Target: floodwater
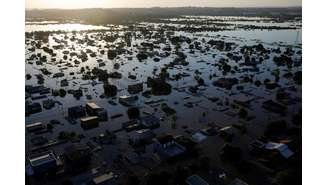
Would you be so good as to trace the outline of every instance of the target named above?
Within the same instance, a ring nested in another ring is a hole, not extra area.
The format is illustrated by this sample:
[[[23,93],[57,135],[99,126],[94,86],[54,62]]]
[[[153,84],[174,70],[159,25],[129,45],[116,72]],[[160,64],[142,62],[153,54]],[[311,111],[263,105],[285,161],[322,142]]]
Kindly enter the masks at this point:
[[[26,24],[25,27],[25,32],[29,32],[46,31],[68,31],[66,32],[74,31],[78,31],[95,30],[99,30],[108,29],[108,28],[104,26],[100,26],[81,24],[74,24],[70,23],[64,24],[55,24],[58,22],[52,21],[49,21],[45,22],[41,22],[37,23],[33,22],[29,22],[29,24]]]
[[[293,45],[297,45],[302,43],[302,31],[301,29],[298,29],[294,30],[242,30],[226,31],[222,31],[215,33],[205,33],[209,36],[215,37],[219,35],[221,36],[225,36],[243,39],[245,39],[250,43],[254,41],[265,42],[263,43],[272,44],[282,44]]]
[[[26,59],[38,54],[47,57],[47,61],[41,65],[37,65],[37,59],[26,60],[25,74],[29,74],[33,77],[26,81],[26,85],[38,85],[36,75],[42,73],[41,69],[45,68],[53,74],[44,76],[44,86],[53,89],[83,89],[83,95],[79,100],[68,94],[64,97],[54,97],[49,93],[45,99],[33,100],[27,97],[26,102],[41,102],[46,99],[52,99],[61,103],[53,108],[26,117],[26,124],[42,121],[46,123],[54,119],[59,120],[65,125],[56,125],[53,133],[44,134],[50,139],[55,139],[60,131],[73,131],[84,134],[88,138],[94,137],[107,130],[117,130],[121,128],[123,123],[129,120],[126,114],[127,107],[119,104],[116,98],[100,97],[104,93],[102,82],[89,80],[83,80],[80,71],[81,67],[98,68],[107,70],[109,72],[118,72],[122,74],[122,79],[109,79],[110,83],[117,86],[119,90],[117,96],[128,95],[127,86],[135,83],[146,82],[147,78],[159,73],[160,69],[171,62],[176,58],[174,51],[175,46],[169,42],[167,35],[171,32],[176,36],[185,36],[194,41],[200,42],[202,48],[208,47],[207,41],[213,40],[221,40],[235,43],[231,51],[220,51],[214,48],[210,48],[204,52],[196,49],[191,54],[189,44],[184,42],[180,46],[179,50],[187,55],[188,66],[175,66],[168,69],[170,76],[180,73],[186,73],[190,75],[178,81],[168,80],[173,89],[170,95],[164,96],[153,96],[149,99],[137,93],[139,99],[137,104],[142,112],[148,112],[165,119],[154,132],[160,134],[167,132],[179,134],[186,134],[182,126],[187,125],[190,129],[197,131],[207,126],[208,123],[214,123],[220,126],[225,126],[240,122],[250,127],[250,137],[255,138],[262,134],[268,120],[281,119],[280,115],[263,110],[262,102],[269,99],[275,99],[277,89],[269,90],[263,86],[257,87],[250,83],[240,83],[244,90],[238,90],[235,85],[231,90],[219,88],[212,85],[213,81],[221,77],[233,77],[240,78],[246,75],[262,82],[266,79],[274,80],[271,71],[279,69],[281,77],[279,83],[281,87],[294,90],[287,90],[294,99],[301,99],[301,86],[296,84],[290,79],[282,78],[283,74],[289,72],[294,73],[301,70],[301,65],[290,68],[283,66],[277,66],[273,61],[273,56],[279,56],[271,51],[264,63],[258,64],[259,72],[253,72],[247,71],[245,66],[240,66],[240,61],[227,60],[232,67],[236,66],[242,71],[225,74],[215,65],[222,58],[227,59],[227,53],[235,53],[239,54],[241,47],[246,45],[263,44],[265,48],[270,49],[280,48],[283,53],[288,47],[296,52],[291,56],[294,61],[301,61],[301,57],[302,35],[301,29],[263,30],[231,30],[211,32],[206,31],[193,33],[167,30],[161,33],[155,29],[150,36],[141,31],[132,31],[131,46],[125,46],[124,36],[129,30],[103,31],[110,27],[79,24],[57,24],[52,22],[51,24],[26,24],[26,32],[30,33],[40,31],[51,32],[47,41],[35,41],[33,36],[26,38]],[[121,118],[111,119],[107,122],[102,122],[99,127],[85,132],[79,124],[73,125],[67,122],[64,118],[67,114],[67,108],[77,105],[84,105],[89,101],[94,101],[100,106],[107,110],[109,117],[118,114],[123,114]],[[251,121],[241,120],[235,115],[239,112],[225,102],[232,104],[234,99],[242,95],[247,95],[253,98],[251,105],[248,109],[249,115],[254,117]],[[177,128],[172,130],[170,120],[160,109],[160,105],[146,105],[145,101],[151,100],[162,100],[177,111]],[[148,52],[160,58],[160,62],[154,62],[152,57],[140,62],[135,56],[143,49],[139,46],[143,42],[153,42],[158,41],[157,47]],[[205,80],[205,85],[195,94],[188,91],[188,87],[198,84],[194,80],[196,69],[201,73],[197,75]],[[76,56],[62,53],[66,51],[70,53],[79,53],[88,49],[96,54],[93,58],[89,52],[87,61],[74,64],[74,60],[79,60]],[[108,59],[107,54],[108,48],[116,48],[123,44],[125,52],[113,60]],[[301,102],[297,100],[294,104],[288,105],[288,112],[284,118],[291,121],[291,116],[301,108]],[[39,42],[43,46],[51,48],[61,45],[60,49],[54,49],[55,56],[51,56],[41,48],[35,48],[35,42]],[[163,53],[163,48],[169,46],[173,49],[169,57],[160,57],[155,53]],[[103,39],[105,35],[118,35],[117,39],[112,42],[107,42]],[[66,78],[70,84],[65,87],[61,87],[59,82]],[[123,140],[127,140],[127,133],[123,130],[118,136]],[[64,77],[52,78],[52,75],[59,72],[64,72]],[[220,100],[216,102],[210,101],[207,97],[216,97]],[[188,102],[194,104],[192,109],[183,105]],[[126,78],[130,74],[136,75],[136,80]],[[154,25],[151,23],[135,24],[141,28],[145,24]],[[113,67],[115,63],[121,64],[118,70]],[[108,104],[109,100],[117,102],[117,105]],[[90,42],[79,42],[87,38]],[[63,33],[51,33],[54,31],[63,31]],[[87,99],[86,95],[90,95],[92,99]],[[100,68],[99,63],[106,63]],[[67,60],[63,59],[64,55],[68,56]],[[92,30],[94,32],[78,32]],[[99,52],[105,50],[104,55]],[[144,91],[148,87],[144,84]],[[32,144],[27,140],[28,146]],[[156,32],[161,36],[155,36]],[[59,146],[57,152],[61,152]]]

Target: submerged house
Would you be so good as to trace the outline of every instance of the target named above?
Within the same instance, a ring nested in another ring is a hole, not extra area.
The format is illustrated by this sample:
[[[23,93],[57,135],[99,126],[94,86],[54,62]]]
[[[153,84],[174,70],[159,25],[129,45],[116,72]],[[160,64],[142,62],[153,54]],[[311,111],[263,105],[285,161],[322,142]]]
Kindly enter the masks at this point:
[[[54,107],[55,105],[55,101],[51,99],[47,99],[47,100],[42,101],[43,107],[45,109],[50,109]]]
[[[237,178],[233,180],[229,185],[248,185],[248,184],[240,179]]]
[[[207,139],[207,136],[201,133],[201,132],[198,132],[194,133],[191,137],[192,141],[197,142],[195,143],[200,143]]]
[[[56,157],[54,153],[52,151],[48,151],[48,152],[43,153],[32,156],[29,157],[28,160],[30,166],[32,170],[32,173],[30,174],[40,174],[56,170],[58,166],[58,162]]]
[[[95,103],[93,102],[89,102],[87,103],[86,104],[86,111],[88,114],[88,115],[92,116],[96,116],[97,112],[103,109]]]
[[[92,155],[90,147],[84,144],[75,144],[64,148],[64,154],[65,164],[67,164],[72,167],[73,170],[79,170],[80,167],[84,167],[88,165],[91,159],[91,155]]]
[[[123,95],[125,96],[120,96],[119,99],[119,103],[125,106],[131,106],[135,105],[136,101],[137,103],[138,97],[139,96],[131,96]]]
[[[285,158],[286,158],[286,159],[291,157],[294,153],[294,152],[290,150],[288,146],[286,144],[280,143],[269,142],[265,145],[265,149],[270,150],[274,150],[279,151],[280,154]]]
[[[224,127],[219,130],[219,134],[222,138],[227,140],[230,141],[237,135],[237,131],[234,127],[230,126],[225,126],[227,127]]]
[[[286,113],[287,109],[287,107],[281,104],[275,102],[271,100],[266,100],[268,101],[263,102],[262,107],[267,110],[278,114],[284,115]]]
[[[95,185],[103,184],[110,181],[110,180],[114,179],[114,173],[112,172],[108,172],[93,178],[92,180],[92,184]]]
[[[90,117],[85,117],[80,119],[80,123],[82,128],[85,129],[90,129],[95,128],[99,126],[99,117],[95,116],[88,116]]]
[[[194,175],[190,176],[186,179],[185,183],[186,181],[186,184],[191,185],[209,185],[204,179],[197,175]]]
[[[26,85],[25,88],[25,92],[29,93],[30,94],[38,93],[41,94],[45,94],[50,93],[50,88],[47,88],[41,85],[37,86]]]
[[[95,103],[93,102],[89,102],[87,103],[86,104],[86,111],[89,116],[98,116],[100,121],[107,121],[108,119],[108,117],[106,109],[102,108]]]
[[[131,94],[135,94],[139,93],[143,91],[143,83],[136,83],[138,84],[128,85],[128,92]]]
[[[250,152],[254,153],[258,153],[262,151],[263,151],[263,150],[265,147],[265,143],[259,140],[255,140],[253,141],[249,144],[249,148]]]
[[[86,112],[84,107],[82,106],[76,106],[68,108],[68,116],[71,118],[78,118],[86,116]]]
[[[237,104],[241,105],[242,106],[249,107],[252,100],[254,100],[254,97],[247,95],[243,94],[239,94],[241,95],[236,96],[233,101]]]
[[[36,102],[28,104],[26,106],[26,113],[27,115],[37,113],[42,112],[42,108],[40,103],[39,102]]]
[[[138,145],[138,144],[150,142],[154,137],[156,135],[149,129],[140,129],[142,130],[137,130],[131,133],[130,138],[130,142],[134,145]]]
[[[154,128],[158,128],[160,125],[160,119],[153,115],[147,115],[149,116],[142,117],[140,120],[140,125],[145,128],[153,129]]]
[[[172,135],[166,135],[158,137],[154,140],[154,151],[161,156],[162,159],[167,159],[178,156],[184,153],[185,153],[186,149],[185,147],[177,143]]]
[[[47,128],[45,123],[39,122],[35,122],[37,123],[34,123],[26,125],[26,130],[29,132],[34,132],[44,130]]]

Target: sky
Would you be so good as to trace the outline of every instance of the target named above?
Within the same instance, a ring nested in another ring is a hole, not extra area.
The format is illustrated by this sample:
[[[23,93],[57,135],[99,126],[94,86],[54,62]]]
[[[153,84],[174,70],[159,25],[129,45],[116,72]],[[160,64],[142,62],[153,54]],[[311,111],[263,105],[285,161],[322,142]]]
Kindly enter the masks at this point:
[[[27,9],[36,8],[40,9],[55,8],[71,9],[86,8],[107,8],[130,7],[173,7],[190,6],[213,7],[266,7],[297,6],[301,6],[303,0],[25,0],[25,6]]]

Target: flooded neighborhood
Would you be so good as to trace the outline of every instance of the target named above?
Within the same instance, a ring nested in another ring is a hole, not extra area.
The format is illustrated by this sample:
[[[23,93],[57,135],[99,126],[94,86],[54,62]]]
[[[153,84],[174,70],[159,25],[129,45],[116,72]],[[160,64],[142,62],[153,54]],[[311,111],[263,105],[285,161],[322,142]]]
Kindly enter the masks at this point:
[[[218,13],[211,9],[210,13],[182,8],[167,16],[163,7],[160,11],[155,8],[144,16],[137,10],[124,21],[101,20],[103,10],[91,9],[81,16],[62,18],[71,12],[57,10],[58,19],[51,11],[31,10],[26,12],[25,27],[25,154],[26,183],[33,185],[85,185],[94,184],[127,185],[270,185],[301,184],[302,146],[302,8],[259,10],[241,10],[234,14]],[[88,16],[93,14],[97,14],[94,19]],[[117,17],[124,13],[117,13]]]

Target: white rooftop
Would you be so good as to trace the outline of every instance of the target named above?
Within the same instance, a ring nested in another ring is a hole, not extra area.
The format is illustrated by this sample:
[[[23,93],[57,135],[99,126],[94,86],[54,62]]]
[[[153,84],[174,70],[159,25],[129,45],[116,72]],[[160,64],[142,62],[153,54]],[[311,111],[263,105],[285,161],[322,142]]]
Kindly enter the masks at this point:
[[[203,134],[199,132],[198,132],[192,135],[192,139],[194,140],[198,143],[202,142],[203,141],[208,137]]]
[[[291,157],[294,153],[290,150],[286,144],[280,143],[268,142],[265,147],[266,149],[273,150],[278,150],[281,154],[282,155],[286,158],[287,158]]]

